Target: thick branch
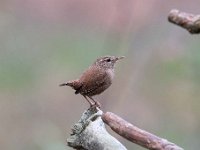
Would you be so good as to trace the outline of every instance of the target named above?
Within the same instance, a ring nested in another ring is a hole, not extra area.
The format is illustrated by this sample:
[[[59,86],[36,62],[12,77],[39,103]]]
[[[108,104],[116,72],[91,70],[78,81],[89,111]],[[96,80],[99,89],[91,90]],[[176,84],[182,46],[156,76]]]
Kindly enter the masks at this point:
[[[102,116],[103,121],[109,126],[110,126],[113,131],[130,141],[148,149],[153,150],[184,150],[173,143],[169,142],[165,139],[163,139],[154,135],[135,126],[129,123],[118,116],[110,112],[106,112],[108,113],[104,113]]]
[[[175,10],[171,10],[168,17],[169,22],[171,22],[186,29],[192,34],[196,34],[200,33],[200,15],[195,15],[183,12],[181,12],[178,10],[173,9]]]
[[[102,112],[102,111],[95,107],[92,107],[90,108],[84,112],[80,120],[73,127],[71,136],[67,139],[67,142],[68,146],[72,147],[79,150],[127,150],[121,143],[109,134],[106,130],[103,122],[101,118]]]

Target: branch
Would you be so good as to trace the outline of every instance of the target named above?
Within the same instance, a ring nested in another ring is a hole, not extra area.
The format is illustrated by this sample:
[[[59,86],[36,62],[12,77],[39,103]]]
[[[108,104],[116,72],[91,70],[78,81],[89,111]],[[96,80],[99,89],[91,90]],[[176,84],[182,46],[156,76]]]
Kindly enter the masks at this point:
[[[110,126],[113,131],[130,141],[148,149],[153,150],[184,150],[173,143],[169,142],[165,139],[163,139],[152,134],[137,127],[129,123],[118,116],[110,112],[106,112],[108,113],[104,113],[102,116],[103,121],[109,126]]]
[[[196,34],[200,33],[200,15],[196,15],[183,12],[178,11],[180,10],[173,9],[175,10],[171,10],[168,17],[169,22],[173,23],[186,29],[187,30],[192,34]]]
[[[101,116],[103,112],[97,108],[96,107],[92,107],[90,108],[84,112],[80,120],[73,127],[71,136],[67,139],[67,142],[68,146],[72,147],[78,150],[127,150],[121,143],[109,134],[106,130],[103,122],[101,118]]]
[[[74,126],[72,130],[72,134],[70,136],[67,140],[67,141],[68,146],[75,148],[73,149],[82,150],[127,150],[122,144],[108,133],[105,128],[104,121],[113,130],[118,134],[130,141],[148,149],[153,150],[184,150],[173,143],[169,142],[165,139],[163,139],[154,135],[135,126],[129,123],[118,116],[110,112],[104,113],[99,109],[96,107],[91,107],[83,113],[80,120]]]

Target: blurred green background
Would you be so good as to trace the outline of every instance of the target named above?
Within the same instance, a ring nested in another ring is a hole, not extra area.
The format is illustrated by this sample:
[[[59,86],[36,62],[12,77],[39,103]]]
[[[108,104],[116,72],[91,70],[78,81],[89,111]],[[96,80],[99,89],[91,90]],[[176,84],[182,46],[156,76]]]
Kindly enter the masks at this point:
[[[175,143],[186,149],[199,149],[200,145],[200,60],[200,35],[191,35],[185,30],[168,22],[167,17],[170,10],[175,8],[196,14],[200,13],[200,1],[172,0],[165,1],[157,0],[130,0],[126,1],[114,0],[10,0],[0,0],[0,150],[62,150],[71,149],[66,146],[66,138],[70,133],[71,126],[78,121],[83,111],[89,106],[82,96],[76,95],[71,88],[59,88],[59,84],[68,80],[77,78],[97,57],[105,55],[126,56],[124,60],[117,64],[115,78],[111,87],[101,95],[96,97],[101,103],[103,111],[110,111],[115,113],[137,126]],[[129,149],[135,149],[142,150],[143,148],[127,141],[110,131],[116,137]]]

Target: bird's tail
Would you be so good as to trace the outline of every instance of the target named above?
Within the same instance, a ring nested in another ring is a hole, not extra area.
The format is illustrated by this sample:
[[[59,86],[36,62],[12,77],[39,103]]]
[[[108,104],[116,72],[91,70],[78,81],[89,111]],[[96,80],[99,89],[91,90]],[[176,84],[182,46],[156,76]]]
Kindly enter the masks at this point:
[[[71,81],[66,82],[68,83],[63,83],[58,86],[73,86],[73,82]]]
[[[68,83],[63,83],[58,86],[68,86]]]
[[[73,88],[73,89],[77,89],[80,85],[78,81],[79,80],[74,80],[70,81],[66,82],[68,83],[63,83],[58,86],[69,86]]]

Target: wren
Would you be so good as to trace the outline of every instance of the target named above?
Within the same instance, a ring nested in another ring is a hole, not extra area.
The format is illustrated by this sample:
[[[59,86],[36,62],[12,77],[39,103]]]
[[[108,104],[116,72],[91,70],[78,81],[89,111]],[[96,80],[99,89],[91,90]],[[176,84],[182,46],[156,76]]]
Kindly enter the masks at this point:
[[[114,75],[114,67],[117,61],[125,57],[123,56],[119,57],[111,56],[105,56],[99,58],[82,74],[79,79],[69,81],[66,83],[60,84],[60,86],[68,86],[72,87],[75,91],[75,94],[79,94],[83,95],[85,99],[89,102],[90,106],[96,105],[100,107],[100,106],[99,102],[98,102],[92,98],[94,96],[100,94],[106,90],[112,83],[112,82]],[[93,102],[90,101],[92,100]]]

